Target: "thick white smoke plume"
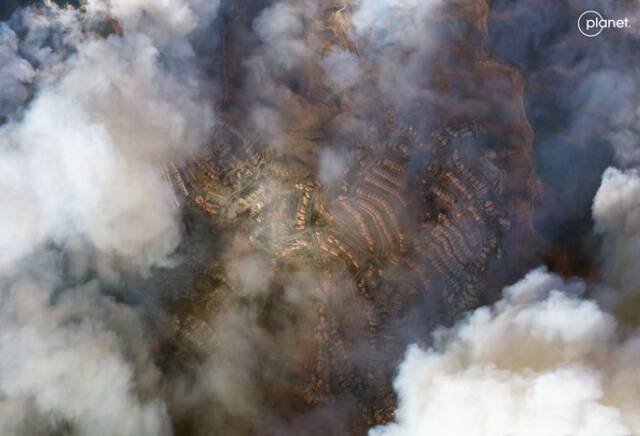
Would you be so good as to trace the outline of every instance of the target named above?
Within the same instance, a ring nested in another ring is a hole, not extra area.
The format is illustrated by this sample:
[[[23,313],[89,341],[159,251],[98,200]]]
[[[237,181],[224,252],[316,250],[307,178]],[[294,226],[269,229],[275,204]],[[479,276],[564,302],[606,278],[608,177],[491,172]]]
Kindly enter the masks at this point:
[[[0,25],[0,121],[5,120],[0,130],[0,337],[0,431],[2,435],[72,434],[76,435],[153,436],[170,434],[168,415],[161,400],[157,399],[158,375],[146,351],[143,322],[134,310],[99,293],[102,284],[96,280],[86,281],[94,271],[100,280],[116,285],[121,274],[144,274],[152,267],[167,265],[181,235],[170,187],[162,180],[163,165],[190,156],[206,139],[214,120],[189,36],[201,26],[209,25],[217,9],[217,2],[194,0],[154,1],[90,0],[83,11],[63,9],[51,4],[19,10],[7,24]]]
[[[161,179],[161,165],[192,151],[205,140],[213,119],[210,109],[198,100],[198,85],[195,71],[170,71],[173,51],[161,52],[148,34],[125,30],[123,35],[113,35],[105,39],[86,37],[75,42],[74,53],[53,71],[43,68],[49,75],[36,78],[44,83],[21,119],[3,126],[0,139],[2,176],[0,202],[4,211],[0,241],[0,266],[6,267],[46,242],[66,243],[70,238],[80,237],[103,255],[124,258],[130,266],[146,268],[165,260],[178,243],[178,233],[172,208],[168,207],[170,192]],[[166,31],[179,32],[184,44],[189,30],[180,20]],[[132,8],[130,4],[123,12],[125,27],[131,20]],[[164,24],[168,19],[160,14],[158,21]],[[180,53],[179,61],[189,61]],[[58,14],[77,14],[60,10]]]
[[[425,350],[415,345],[410,347],[394,384],[400,401],[395,423],[370,430],[372,436],[436,435],[441,436],[549,436],[561,434],[580,436],[617,436],[640,433],[640,415],[637,408],[637,393],[640,389],[637,369],[640,365],[640,332],[632,333],[595,301],[583,298],[590,285],[579,279],[566,281],[540,268],[505,290],[503,300],[492,307],[480,308],[452,328],[435,333],[433,347]],[[619,288],[613,292],[614,300],[637,290],[636,276],[640,260],[637,242],[640,226],[640,177],[636,171],[623,172],[609,168],[594,201],[594,217],[597,229],[605,238],[606,281],[593,287],[594,296],[613,285]]]
[[[595,198],[593,208],[593,214],[595,222],[595,231],[603,236],[605,244],[602,254],[605,274],[607,283],[626,294],[638,294],[640,287],[640,271],[638,267],[640,263],[640,176],[637,170],[622,172],[616,169],[610,168],[604,173],[603,182]]]

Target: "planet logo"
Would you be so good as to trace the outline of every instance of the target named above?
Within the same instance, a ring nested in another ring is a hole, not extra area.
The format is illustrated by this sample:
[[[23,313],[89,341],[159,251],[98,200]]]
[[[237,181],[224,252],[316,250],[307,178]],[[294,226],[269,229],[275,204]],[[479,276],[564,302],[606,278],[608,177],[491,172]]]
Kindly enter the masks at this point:
[[[582,13],[578,19],[578,28],[581,34],[589,38],[593,38],[601,34],[606,29],[625,29],[630,27],[630,23],[629,18],[611,19],[605,19],[602,14],[594,10],[589,10]]]

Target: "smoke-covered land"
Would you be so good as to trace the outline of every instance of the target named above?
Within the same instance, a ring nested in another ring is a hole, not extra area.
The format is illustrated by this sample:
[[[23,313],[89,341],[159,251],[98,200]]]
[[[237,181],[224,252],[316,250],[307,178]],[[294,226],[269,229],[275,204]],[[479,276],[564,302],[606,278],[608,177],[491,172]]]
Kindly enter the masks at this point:
[[[618,436],[640,433],[640,276],[640,94],[640,4],[635,0],[112,0],[7,0],[0,3],[0,436],[382,435],[387,436]],[[629,18],[630,28],[605,30],[594,39],[580,34],[577,17],[590,8],[609,18]]]

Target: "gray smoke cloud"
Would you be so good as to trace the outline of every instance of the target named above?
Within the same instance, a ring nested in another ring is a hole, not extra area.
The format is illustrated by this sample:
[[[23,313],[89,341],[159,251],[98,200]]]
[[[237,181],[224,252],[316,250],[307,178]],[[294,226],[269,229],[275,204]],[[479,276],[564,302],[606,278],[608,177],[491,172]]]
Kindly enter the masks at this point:
[[[253,30],[260,43],[260,48],[245,62],[248,69],[248,87],[251,94],[251,118],[253,127],[276,147],[283,141],[283,135],[288,126],[287,111],[294,112],[298,106],[295,96],[288,87],[287,76],[296,77],[296,70],[302,69],[315,56],[315,52],[305,39],[305,31],[317,6],[308,1],[296,2],[283,1],[277,2],[261,11],[252,24]]]
[[[364,74],[363,67],[357,55],[349,51],[338,48],[333,48],[322,60],[322,66],[327,75],[327,83],[334,89],[339,92],[344,91],[357,84],[362,80]]]
[[[0,430],[7,435],[42,435],[49,434],[100,435],[170,435],[168,416],[162,401],[151,396],[158,383],[159,373],[154,367],[148,353],[144,326],[135,310],[101,295],[98,282],[92,282],[66,291],[52,303],[52,286],[59,278],[42,276],[48,268],[55,268],[55,260],[48,256],[36,262],[37,276],[18,277],[12,284],[3,283],[0,322],[3,332],[0,338],[0,390],[2,394],[0,405]]]
[[[373,58],[372,62],[377,70],[377,84],[381,94],[402,108],[417,100],[430,100],[432,95],[424,80],[431,74],[430,63],[438,48],[437,19],[445,3],[440,0],[429,0],[425,1],[415,0],[406,1],[396,0],[362,0],[355,3],[353,17],[354,36],[359,40],[363,51]]]
[[[150,356],[146,324],[138,310],[102,293],[105,286],[124,286],[123,276],[148,274],[152,268],[172,265],[172,254],[180,241],[181,231],[171,188],[162,177],[162,170],[169,162],[180,162],[194,153],[206,140],[216,118],[205,97],[211,90],[203,80],[189,37],[201,26],[209,25],[217,10],[217,2],[191,1],[152,2],[90,0],[81,11],[48,3],[19,10],[0,29],[0,118],[6,121],[0,128],[0,326],[0,432],[4,435],[68,434],[79,435],[168,435],[172,432],[167,409],[160,395],[160,375]]]
[[[341,155],[331,149],[323,149],[320,154],[318,169],[318,179],[325,185],[329,187],[335,186],[342,182],[348,170],[348,155]]]
[[[399,397],[399,405],[394,423],[372,429],[369,435],[392,436],[430,434],[447,435],[540,435],[569,434],[582,436],[634,434],[640,432],[640,417],[636,406],[638,383],[635,373],[640,362],[640,331],[634,330],[617,319],[614,302],[637,292],[637,272],[640,256],[636,247],[639,233],[638,196],[640,177],[636,170],[622,171],[610,167],[605,173],[593,204],[596,231],[602,234],[605,242],[603,250],[605,281],[593,284],[579,279],[565,280],[543,268],[532,272],[519,282],[503,290],[503,299],[493,306],[477,309],[450,329],[441,329],[434,334],[432,347],[426,349],[416,345],[409,347],[394,384]],[[588,289],[600,302],[585,298]]]
[[[27,102],[30,96],[29,87],[33,81],[35,74],[31,64],[17,54],[18,46],[18,42],[15,33],[7,25],[3,24],[0,27],[0,63],[2,66],[0,70],[0,78],[3,80],[0,83],[0,119],[7,117],[12,114],[22,105]]]

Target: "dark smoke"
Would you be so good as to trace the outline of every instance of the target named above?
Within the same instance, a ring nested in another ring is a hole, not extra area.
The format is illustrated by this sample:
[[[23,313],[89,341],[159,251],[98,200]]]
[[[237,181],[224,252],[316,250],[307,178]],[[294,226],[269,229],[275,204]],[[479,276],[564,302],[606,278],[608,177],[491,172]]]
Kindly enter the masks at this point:
[[[544,182],[546,190],[543,207],[537,213],[537,226],[553,248],[553,253],[571,253],[569,262],[558,262],[558,266],[568,273],[589,274],[594,267],[591,259],[598,242],[592,239],[591,202],[600,183],[600,176],[607,167],[615,163],[624,168],[637,166],[638,63],[637,58],[640,48],[637,29],[606,32],[591,40],[577,32],[577,17],[588,8],[600,11],[607,17],[627,17],[637,23],[637,6],[634,2],[616,1],[508,1],[494,0],[488,29],[493,54],[518,68],[526,81],[525,108],[536,136],[534,150],[538,173]]]

